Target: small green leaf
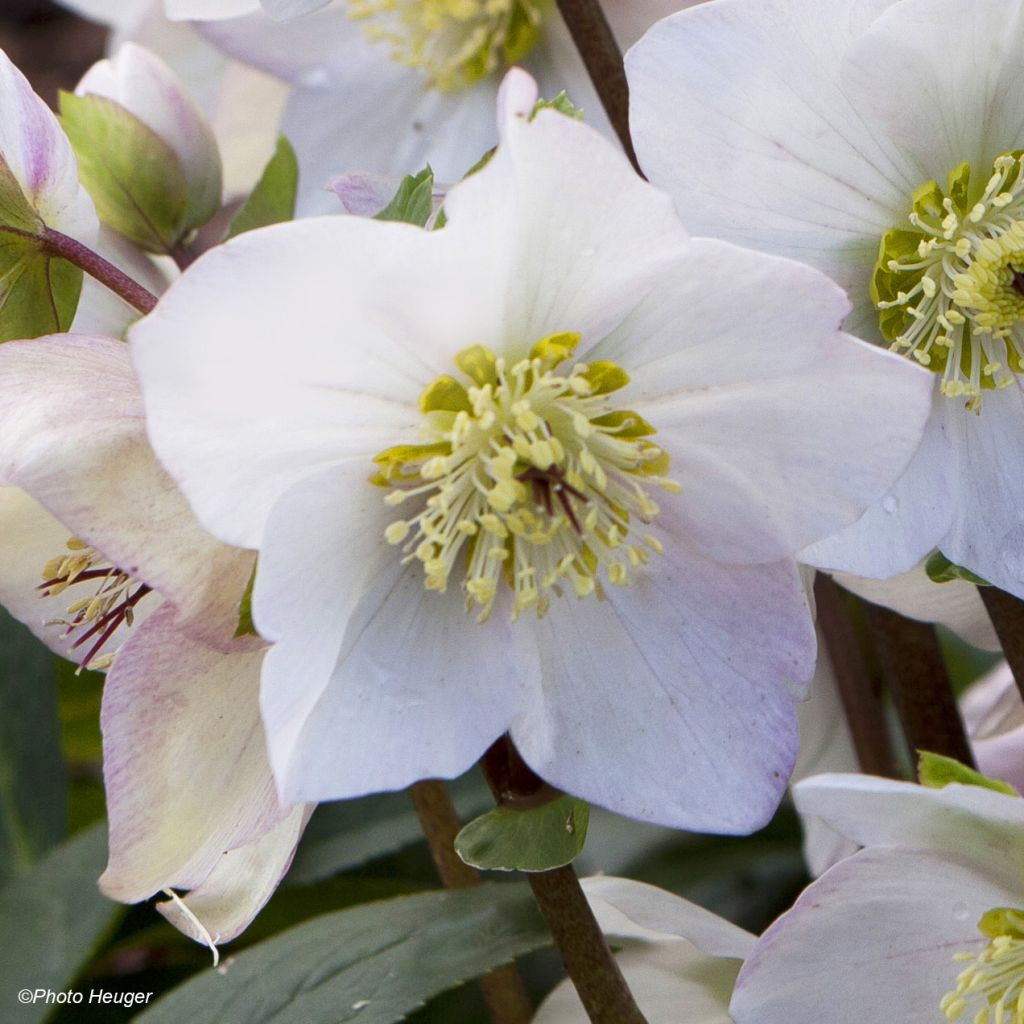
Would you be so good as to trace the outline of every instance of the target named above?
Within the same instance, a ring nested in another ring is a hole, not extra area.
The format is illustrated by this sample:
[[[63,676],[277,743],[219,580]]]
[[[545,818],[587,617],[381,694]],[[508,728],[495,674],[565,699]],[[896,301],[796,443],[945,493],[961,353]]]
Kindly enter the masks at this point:
[[[284,136],[280,136],[274,153],[264,170],[256,186],[232,221],[226,237],[231,238],[248,231],[278,223],[290,221],[294,218],[299,179],[299,168],[297,158],[293,148]]]
[[[252,615],[252,601],[257,569],[257,565],[254,565],[242,599],[239,611],[239,616],[234,635],[235,639],[249,635],[258,635]]]
[[[55,658],[29,631],[0,610],[0,882],[29,871],[45,852],[64,837],[66,826],[67,785],[61,748],[57,712]]]
[[[376,214],[374,219],[386,221],[397,221],[425,227],[433,211],[433,196],[434,178],[432,169],[428,166],[414,176],[407,176],[403,179],[395,196],[385,208]]]
[[[508,806],[499,807],[480,817],[463,828],[455,839],[456,850],[463,861],[478,868],[492,870],[538,872],[568,865],[580,852],[585,844],[590,810],[586,803],[569,796],[563,796],[540,806],[519,810]]]
[[[925,566],[926,573],[933,582],[942,583],[958,580],[969,582],[981,586],[989,586],[989,582],[967,569],[957,565],[944,556],[941,551],[936,550],[928,559]]]
[[[94,95],[83,96],[62,92],[60,96],[61,123],[76,153],[81,181],[92,197],[101,221],[149,252],[166,253],[176,245],[187,231],[188,186],[181,163],[173,149],[151,129],[123,106],[105,97]]]
[[[576,120],[582,121],[584,117],[582,109],[578,108],[569,100],[564,90],[550,100],[538,99],[531,114],[531,121],[541,110],[550,109]]]
[[[488,885],[470,889],[423,893],[360,906],[319,917],[238,954],[219,971],[209,969],[181,986],[134,1019],[140,1024],[221,1024],[226,1021],[244,1021],[248,1024],[388,1024],[399,1021],[434,996],[550,943],[550,937],[525,883]]]
[[[930,788],[942,788],[954,783],[986,788],[1006,795],[1015,796],[1020,795],[1014,787],[1006,782],[988,777],[950,757],[926,751],[918,751],[918,776],[921,784]]]
[[[106,860],[106,826],[103,822],[57,847],[28,875],[9,883],[0,893],[0,947],[4,952],[0,960],[0,991],[4,997],[3,1020],[9,1024],[34,1024],[49,1017],[54,1008],[42,1000],[20,1005],[14,994],[24,989],[65,990],[122,913],[122,908],[102,895],[95,884]]]

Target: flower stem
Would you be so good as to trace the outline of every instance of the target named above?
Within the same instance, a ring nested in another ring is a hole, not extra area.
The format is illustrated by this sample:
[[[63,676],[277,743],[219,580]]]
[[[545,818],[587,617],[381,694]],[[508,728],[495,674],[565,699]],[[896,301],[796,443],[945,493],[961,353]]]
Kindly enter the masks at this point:
[[[925,750],[954,758],[969,766],[974,766],[973,756],[935,631],[934,626],[906,618],[886,608],[865,602],[866,618],[874,640],[884,679],[892,695],[911,752]]]
[[[75,239],[51,228],[44,227],[39,237],[46,250],[51,254],[62,258],[73,264],[98,281],[140,312],[146,315],[155,308],[158,300],[156,296],[96,252]]]
[[[642,174],[632,143],[629,126],[629,91],[620,48],[598,0],[557,0],[558,6],[608,117],[628,158],[638,173]]]
[[[592,1024],[646,1024],[646,1020],[637,1005],[584,894],[574,868],[569,865],[552,870],[527,874],[528,879],[538,905],[551,931],[565,966]],[[510,738],[506,736],[495,742],[482,759],[482,767],[499,805],[524,801],[529,803],[546,784],[523,762]]]
[[[818,623],[825,640],[851,736],[861,769],[865,773],[894,778],[901,777],[890,739],[880,688],[873,676],[866,661],[864,648],[852,621],[842,590],[828,575],[818,573],[814,585]]]
[[[1023,697],[1024,695],[1024,601],[994,586],[980,586],[979,592],[1000,642],[1005,656]]]
[[[459,858],[455,851],[454,840],[462,825],[444,783],[437,780],[424,780],[410,787],[410,795],[441,880],[446,888],[467,888],[481,884],[478,872]],[[528,1024],[533,1015],[533,1007],[514,964],[495,969],[478,980],[487,1005],[492,1024]]]

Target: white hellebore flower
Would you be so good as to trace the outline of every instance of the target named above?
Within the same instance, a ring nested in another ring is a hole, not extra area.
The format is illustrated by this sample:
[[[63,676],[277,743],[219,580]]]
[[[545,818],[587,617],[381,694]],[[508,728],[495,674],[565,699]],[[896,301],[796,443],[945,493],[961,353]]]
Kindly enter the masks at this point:
[[[316,4],[294,0],[236,2],[232,0],[168,0],[172,16],[193,17],[205,37],[234,58],[293,85],[280,128],[296,148],[304,176],[299,212],[334,212],[335,206],[323,186],[340,171],[357,170],[398,177],[431,165],[440,181],[457,181],[495,142],[493,107],[500,77],[511,64],[523,64],[539,81],[542,94],[550,99],[564,89],[590,122],[611,132],[582,62],[552,0],[339,0]],[[697,0],[607,0],[603,8],[622,46],[633,44],[654,21]]]
[[[730,1009],[737,1024],[820,1024],[859,1024],[878,1021],[924,1024],[945,1020],[977,1024],[1022,1024],[1024,1012],[1024,799],[979,787],[954,784],[939,790],[867,776],[821,775],[797,785],[797,808],[816,816],[865,849],[833,867],[803,893],[792,908],[764,933],[741,971]]]
[[[816,643],[794,551],[855,518],[901,469],[928,414],[928,374],[837,332],[848,306],[842,293],[812,269],[686,235],[665,196],[638,179],[616,147],[586,125],[548,109],[531,118],[537,86],[523,71],[512,71],[499,98],[500,145],[489,165],[448,193],[446,227],[437,231],[346,216],[307,220],[244,235],[198,260],[130,334],[153,444],[209,529],[227,542],[261,550],[253,603],[256,626],[274,645],[263,667],[262,710],[283,799],[339,798],[462,773],[507,730],[532,768],[555,786],[634,817],[677,826],[741,832],[769,819],[791,769],[797,741],[792,689],[812,675]],[[901,395],[865,406],[861,394],[893,379]]]
[[[99,885],[111,898],[136,903],[162,891],[190,890],[157,906],[177,926],[200,941],[226,941],[242,930],[273,892],[290,859],[306,818],[307,808],[284,809],[278,801],[266,753],[258,706],[259,673],[266,646],[255,637],[234,638],[242,595],[252,570],[253,553],[227,548],[200,528],[179,490],[157,462],[146,440],[140,395],[125,343],[108,338],[65,335],[3,344],[0,355],[0,601],[59,654],[93,668],[109,668],[103,694],[104,771],[110,834],[110,858]]]
[[[998,586],[1024,597],[1024,164],[1024,95],[1016,85],[1024,71],[1024,4],[1019,0],[717,0],[661,21],[628,55],[636,149],[651,180],[672,193],[684,218],[695,230],[811,263],[836,279],[855,304],[846,328],[908,356],[934,373],[937,403],[921,447],[902,479],[851,529],[807,551],[808,562],[881,579],[909,569],[933,548]]]
[[[622,878],[602,876],[583,879],[581,883],[602,930],[619,950],[615,957],[648,1024],[733,1024],[727,1009],[740,966],[755,946],[754,936],[706,910],[654,886]],[[570,980],[560,983],[538,1010],[532,1024],[585,1024],[587,1017]]]

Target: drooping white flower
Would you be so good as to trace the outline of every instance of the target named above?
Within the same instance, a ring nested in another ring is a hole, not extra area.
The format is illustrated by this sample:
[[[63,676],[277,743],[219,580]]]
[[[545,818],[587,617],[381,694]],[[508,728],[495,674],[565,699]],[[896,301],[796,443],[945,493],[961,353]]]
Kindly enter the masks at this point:
[[[828,273],[849,292],[855,307],[846,327],[854,333],[891,347],[934,371],[937,400],[921,449],[898,484],[851,529],[808,550],[809,562],[880,579],[909,569],[933,548],[999,586],[1024,597],[1024,388],[1024,299],[1018,279],[1024,264],[1024,169],[1016,154],[1024,143],[1024,97],[1014,85],[1024,67],[1024,6],[1017,0],[839,0],[824,6],[812,0],[723,0],[675,15],[656,26],[628,56],[634,132],[642,165],[656,184],[671,191],[684,218],[698,231],[806,261]]]
[[[109,338],[70,335],[5,343],[0,356],[0,601],[64,658],[108,671],[103,696],[104,770],[110,833],[110,860],[100,885],[111,898],[133,903],[165,890],[188,890],[188,894],[158,906],[176,925],[200,941],[225,942],[244,928],[277,886],[305,823],[307,808],[284,809],[279,803],[267,759],[258,706],[259,673],[266,646],[255,637],[235,638],[240,600],[252,570],[253,553],[228,548],[201,530],[181,493],[155,459],[145,437],[140,396],[125,344]]]
[[[333,212],[336,207],[322,189],[333,176],[350,169],[401,177],[430,164],[440,180],[457,181],[496,141],[492,112],[500,76],[512,63],[521,64],[537,77],[543,95],[550,99],[564,89],[591,124],[610,132],[600,103],[553,0],[399,0],[336,0],[283,24],[270,15],[297,14],[300,4],[277,2],[277,12],[250,1],[247,17],[227,17],[221,4],[189,1],[189,16],[206,19],[198,24],[204,36],[237,60],[263,70],[293,86],[280,128],[296,147],[303,173],[302,213]],[[631,44],[656,20],[696,0],[610,0],[603,8],[623,47]]]
[[[733,1024],[727,1008],[741,963],[754,947],[755,937],[709,912],[664,890],[628,879],[603,876],[583,879],[581,883],[601,928],[619,950],[616,957],[628,985],[649,1024]],[[586,1014],[569,980],[558,985],[537,1011],[533,1024],[586,1024]]]
[[[531,120],[536,84],[519,70],[507,78],[500,105],[501,146],[488,165],[447,195],[448,225],[438,232],[352,217],[313,219],[244,235],[198,261],[130,333],[153,444],[207,526],[225,541],[261,550],[254,599],[256,625],[275,645],[264,664],[262,706],[275,771],[285,800],[348,796],[461,773],[507,730],[532,768],[555,785],[634,817],[699,828],[745,831],[770,817],[791,768],[796,739],[791,686],[811,676],[814,635],[793,551],[855,518],[901,468],[927,415],[931,383],[921,370],[836,332],[848,306],[841,292],[810,268],[687,236],[665,197],[636,177],[617,148],[585,125],[548,109]],[[900,399],[864,406],[858,389],[902,380]]]
[[[939,790],[866,776],[822,775],[797,785],[796,798],[800,811],[818,816],[864,849],[826,872],[759,940],[740,973],[730,1009],[737,1024],[816,1024],[824,1018],[836,1024],[897,1020],[906,1024],[931,1024],[940,1020],[1019,1024],[1024,1018],[1019,1002],[1024,983],[1024,800],[980,787],[954,784]]]

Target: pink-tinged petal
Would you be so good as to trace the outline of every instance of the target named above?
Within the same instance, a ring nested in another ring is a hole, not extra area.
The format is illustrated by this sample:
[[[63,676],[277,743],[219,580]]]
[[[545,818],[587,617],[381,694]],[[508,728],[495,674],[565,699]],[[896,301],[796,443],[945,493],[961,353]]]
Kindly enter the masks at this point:
[[[419,565],[402,567],[399,551],[385,543],[382,533],[390,517],[377,488],[360,489],[366,467],[352,464],[303,481],[283,497],[271,514],[254,594],[254,617],[261,631],[275,641],[263,669],[262,706],[275,772],[285,800],[333,799],[404,787],[423,777],[455,777],[471,766],[506,727],[521,696],[521,661],[507,657],[511,644],[506,608],[496,608],[491,622],[479,626],[465,613],[462,596],[453,588],[446,596],[425,591]]]
[[[543,619],[524,618],[514,627],[532,638],[541,658],[541,685],[513,723],[512,735],[525,759],[540,776],[569,792],[620,813],[672,827],[726,833],[748,833],[769,820],[783,795],[796,755],[797,729],[790,685],[808,679],[813,670],[815,641],[802,583],[793,563],[746,567],[725,566],[709,561],[672,536],[666,542],[667,555],[628,588],[607,587],[607,601],[557,599]]]
[[[253,556],[218,543],[199,526],[180,491],[155,458],[146,438],[141,399],[125,344],[111,339],[72,334],[21,342],[9,342],[0,349],[0,479],[26,490],[72,533],[89,544],[128,575],[152,587],[174,603],[195,628],[215,640],[235,631],[240,601],[251,573]]]
[[[48,226],[73,236],[90,245],[99,229],[92,201],[79,184],[77,166],[73,151],[55,116],[34,92],[26,79],[4,53],[0,50],[0,152],[31,205]]]
[[[968,689],[960,699],[960,706],[978,767],[984,774],[1007,781],[1024,793],[1024,702],[1008,665],[1004,662],[998,665]]]
[[[985,942],[975,924],[988,909],[1019,903],[1018,884],[1002,884],[959,858],[914,850],[864,850],[833,868],[804,892],[793,907],[764,934],[741,971],[730,1009],[737,1024],[820,1024],[824,1010],[829,1024],[862,1024],[866,1021],[898,1020],[902,1024],[931,1024],[943,1018],[938,1003],[953,988],[962,965],[952,959],[957,952],[979,953]]]
[[[929,579],[922,563],[910,571],[887,580],[875,580],[838,573],[834,577],[844,588],[873,603],[889,607],[910,618],[922,621],[942,624],[973,646],[992,651],[1000,650],[1000,645],[977,588],[974,584],[959,580],[938,584]]]
[[[171,286],[155,312],[130,329],[132,353],[145,392],[149,432],[156,451],[189,496],[201,520],[224,541],[258,547],[267,515],[275,500],[305,475],[348,458],[361,458],[370,474],[373,454],[415,436],[420,422],[419,395],[431,380],[452,369],[451,356],[461,348],[479,341],[496,318],[496,286],[477,245],[466,246],[454,231],[429,233],[408,225],[337,217],[302,221],[248,233],[207,254]]]
[[[156,908],[175,927],[199,942],[225,943],[239,935],[255,917],[273,894],[290,865],[299,839],[312,810],[301,805],[291,812],[282,822],[255,841],[225,852],[205,881],[178,900],[158,903]]]
[[[114,57],[100,61],[89,70],[76,87],[77,95],[98,95],[116,102],[133,114],[165,142],[177,156],[188,186],[188,226],[204,223],[221,205],[222,173],[219,150],[212,129],[181,81],[166,63],[154,54],[133,43],[124,43]]]
[[[682,495],[665,503],[684,526],[679,531],[695,540],[711,557],[732,562],[774,561],[855,521],[901,474],[917,448],[931,407],[933,376],[908,362],[842,334],[838,327],[849,306],[844,294],[818,272],[798,264],[710,240],[698,240],[660,278],[656,291],[592,354],[620,362],[632,376],[632,388],[622,396],[658,429],[658,443],[672,456],[672,475],[682,486]],[[735,282],[744,281],[745,302],[734,302]]]
[[[1021,432],[1024,428],[1024,389],[1018,380],[1010,386],[985,395],[980,416],[963,411],[958,402],[950,400],[947,421],[953,444],[958,453],[960,478],[957,489],[957,505],[951,529],[939,546],[947,557],[1001,588],[1024,599],[1024,447],[1021,443]]]
[[[372,218],[388,205],[398,190],[402,179],[397,177],[361,172],[354,172],[340,175],[330,180],[328,187],[338,198],[347,214]]]
[[[800,553],[801,561],[825,569],[874,578],[886,578],[906,573],[942,542],[953,520],[961,486],[959,478],[960,467],[949,416],[962,410],[950,408],[956,404],[935,391],[932,410],[919,447],[903,473],[857,522],[832,536],[810,545]]]
[[[110,859],[100,885],[111,898],[134,903],[166,888],[193,889],[203,885],[228,851],[260,840],[289,814],[279,805],[269,765],[258,705],[259,675],[265,647],[251,637],[238,641],[230,654],[188,639],[177,626],[174,609],[167,606],[150,619],[120,651],[106,680],[101,718],[104,740],[104,771],[110,827]]]
[[[1024,866],[1024,851],[1019,840],[1024,822],[1024,800],[979,787],[954,784],[938,789],[864,775],[825,775],[799,782],[794,793],[798,811],[818,815],[844,835],[863,846],[898,846],[930,851],[943,856],[956,856],[1005,881],[1006,886],[1017,889]]]

